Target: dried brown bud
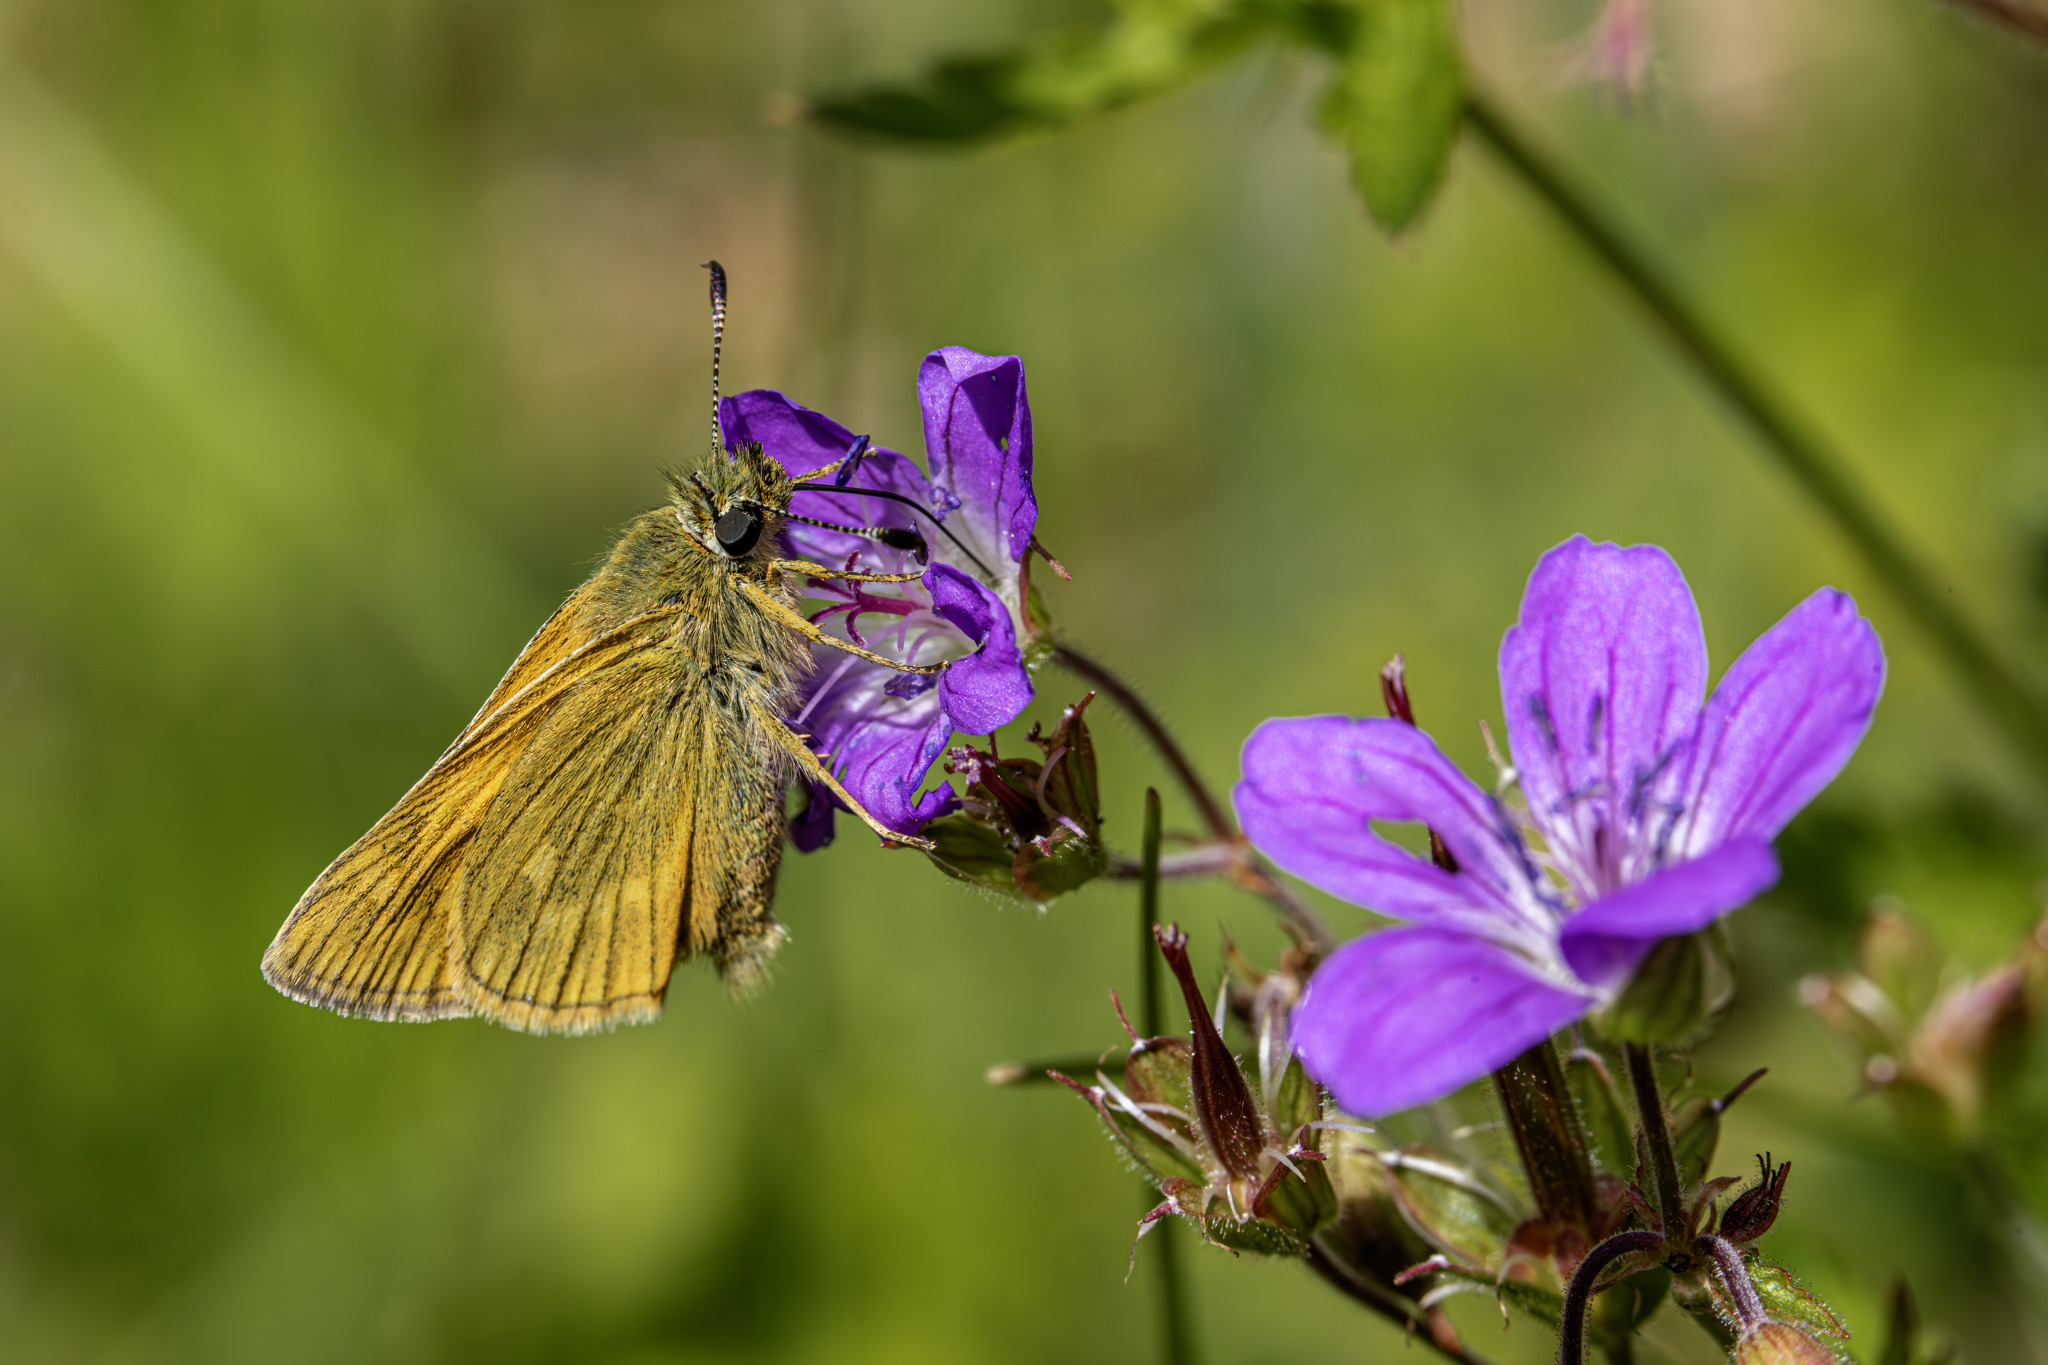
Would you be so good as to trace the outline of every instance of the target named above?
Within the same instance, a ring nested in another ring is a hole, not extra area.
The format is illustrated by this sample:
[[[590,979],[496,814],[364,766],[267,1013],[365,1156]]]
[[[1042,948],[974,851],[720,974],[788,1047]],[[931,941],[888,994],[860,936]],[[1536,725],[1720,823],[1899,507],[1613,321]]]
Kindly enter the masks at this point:
[[[1153,928],[1160,950],[1181,987],[1190,1019],[1193,1060],[1191,1083],[1197,1114],[1209,1146],[1220,1163],[1232,1176],[1257,1182],[1261,1177],[1260,1156],[1267,1143],[1262,1122],[1247,1081],[1234,1055],[1230,1052],[1209,1013],[1186,951],[1186,937],[1176,924]]]
[[[1736,1196],[1721,1217],[1719,1232],[1721,1236],[1740,1246],[1751,1244],[1768,1232],[1778,1216],[1790,1167],[1790,1161],[1774,1166],[1767,1154],[1758,1156],[1760,1171],[1759,1181]]]

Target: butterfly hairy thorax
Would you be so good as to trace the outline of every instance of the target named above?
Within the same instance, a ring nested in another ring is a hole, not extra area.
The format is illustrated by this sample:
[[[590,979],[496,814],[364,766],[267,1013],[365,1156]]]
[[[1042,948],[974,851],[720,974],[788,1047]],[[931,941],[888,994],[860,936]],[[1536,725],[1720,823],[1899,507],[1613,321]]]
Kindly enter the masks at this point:
[[[319,876],[294,909],[263,958],[264,975],[287,996],[347,1015],[401,1021],[480,1015],[521,1031],[577,1033],[656,1017],[677,959],[707,956],[735,992],[755,986],[784,935],[770,911],[785,830],[785,791],[793,771],[826,786],[889,841],[929,846],[882,826],[851,797],[783,719],[815,641],[912,673],[938,669],[904,665],[823,633],[795,609],[806,575],[899,582],[915,575],[860,575],[782,558],[781,528],[796,484],[757,444],[744,443],[730,459],[721,448],[671,478],[672,501],[633,520],[601,567],[541,627],[471,722],[399,803]],[[714,271],[714,316],[722,320],[723,275]]]

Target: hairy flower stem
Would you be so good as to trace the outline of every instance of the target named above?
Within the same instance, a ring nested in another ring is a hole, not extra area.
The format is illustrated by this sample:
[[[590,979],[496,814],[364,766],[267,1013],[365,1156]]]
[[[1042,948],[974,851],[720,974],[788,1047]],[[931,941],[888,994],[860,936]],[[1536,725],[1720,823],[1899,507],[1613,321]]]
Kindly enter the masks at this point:
[[[1815,501],[1937,647],[1963,684],[2023,753],[2037,781],[2048,787],[2048,700],[1985,641],[1847,472],[1840,457],[1798,419],[1633,242],[1483,94],[1468,90],[1464,112],[1466,125],[1524,185],[1542,199],[1598,262],[1634,296],[1698,373],[1747,423],[1794,481]]]
[[[1269,901],[1279,913],[1284,927],[1297,942],[1321,958],[1334,948],[1336,942],[1318,915],[1251,850],[1228,813],[1204,782],[1156,712],[1128,684],[1101,663],[1061,642],[1052,653],[1053,662],[1105,692],[1142,732],[1178,780],[1208,830],[1212,843],[1232,849],[1234,857],[1217,872],[1227,872],[1240,887]]]
[[[1592,1248],[1580,1263],[1567,1289],[1560,1321],[1558,1365],[1582,1365],[1587,1314],[1595,1284],[1607,1267],[1622,1256],[1637,1252],[1651,1252],[1663,1249],[1664,1239],[1659,1232],[1636,1230],[1613,1235]]]
[[[1545,1039],[1493,1073],[1496,1090],[1542,1221],[1554,1229],[1576,1228],[1583,1232],[1595,1226],[1596,1190],[1586,1139],[1552,1043]]]
[[[1624,1054],[1637,1111],[1643,1147],[1647,1156],[1661,1230],[1667,1249],[1677,1254],[1686,1251],[1689,1234],[1681,1184],[1650,1047],[1642,1042],[1624,1043]]]
[[[1768,1321],[1768,1315],[1744,1265],[1741,1253],[1730,1241],[1718,1236],[1702,1235],[1694,1240],[1694,1253],[1702,1260],[1711,1263],[1720,1278],[1736,1319],[1736,1327],[1739,1335],[1747,1335]]]
[[[1132,688],[1102,664],[1062,642],[1054,648],[1053,661],[1107,693],[1143,733],[1164,760],[1199,813],[1212,838],[1223,842],[1237,839],[1236,827],[1158,716]]]

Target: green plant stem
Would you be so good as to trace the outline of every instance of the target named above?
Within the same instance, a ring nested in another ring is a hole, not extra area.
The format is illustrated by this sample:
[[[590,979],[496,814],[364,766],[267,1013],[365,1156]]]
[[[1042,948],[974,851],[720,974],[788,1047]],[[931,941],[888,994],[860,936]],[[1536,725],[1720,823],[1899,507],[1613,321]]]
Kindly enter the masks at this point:
[[[1317,914],[1256,855],[1158,715],[1131,686],[1103,664],[1063,642],[1054,647],[1052,661],[1106,693],[1143,734],[1172,771],[1207,827],[1212,847],[1222,846],[1235,852],[1231,862],[1216,870],[1228,873],[1240,887],[1267,900],[1276,909],[1287,932],[1316,958],[1328,955],[1336,942]]]
[[[1651,1168],[1649,1173],[1666,1246],[1674,1252],[1687,1251],[1690,1235],[1684,1210],[1683,1193],[1650,1047],[1640,1042],[1624,1043],[1624,1052],[1645,1150]]]
[[[1963,684],[2021,751],[2037,781],[2048,787],[2048,700],[1993,650],[1859,488],[1836,453],[1788,409],[1763,380],[1681,295],[1678,289],[1576,183],[1530,141],[1497,106],[1479,92],[1467,92],[1465,124],[1526,187],[1546,203],[1600,265],[1639,302],[1701,377],[1743,418],[1783,468],[1837,526],[1900,605],[1934,643]]]
[[[1163,1365],[1193,1365],[1197,1358],[1188,1307],[1186,1288],[1180,1265],[1179,1230],[1173,1226],[1175,1219],[1166,1219],[1148,1240],[1155,1243],[1153,1254],[1158,1284],[1159,1358]],[[1149,1210],[1156,1192],[1148,1188],[1146,1203]]]
[[[1161,804],[1157,789],[1146,789],[1142,827],[1138,939],[1141,1024],[1144,1038],[1157,1038],[1162,1032],[1161,1014],[1160,949],[1153,930],[1159,921],[1159,873],[1161,834]],[[1178,1258],[1179,1246],[1170,1226],[1160,1226],[1152,1236],[1158,1288],[1159,1348],[1161,1365],[1194,1365],[1195,1351],[1186,1293]],[[1148,1182],[1144,1188],[1146,1210],[1152,1208],[1158,1193]]]
[[[1141,973],[1141,1015],[1143,1037],[1159,1037],[1162,1029],[1160,995],[1160,955],[1154,935],[1155,926],[1159,923],[1158,898],[1160,875],[1161,805],[1157,789],[1148,788],[1145,797],[1142,831],[1139,907],[1138,946]]]

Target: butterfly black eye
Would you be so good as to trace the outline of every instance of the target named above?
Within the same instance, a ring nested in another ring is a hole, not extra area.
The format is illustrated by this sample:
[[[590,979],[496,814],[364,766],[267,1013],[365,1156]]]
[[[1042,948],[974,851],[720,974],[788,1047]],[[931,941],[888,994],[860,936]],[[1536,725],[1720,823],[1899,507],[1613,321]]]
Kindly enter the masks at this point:
[[[714,532],[720,547],[729,557],[740,557],[748,553],[758,541],[762,528],[762,519],[757,510],[743,506],[735,506],[726,511],[715,523]]]

